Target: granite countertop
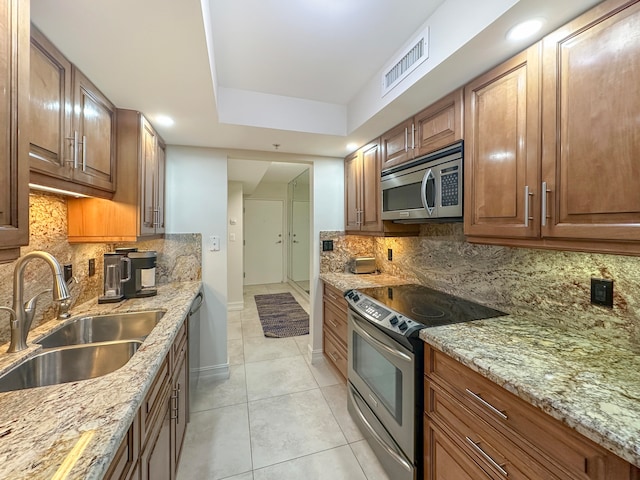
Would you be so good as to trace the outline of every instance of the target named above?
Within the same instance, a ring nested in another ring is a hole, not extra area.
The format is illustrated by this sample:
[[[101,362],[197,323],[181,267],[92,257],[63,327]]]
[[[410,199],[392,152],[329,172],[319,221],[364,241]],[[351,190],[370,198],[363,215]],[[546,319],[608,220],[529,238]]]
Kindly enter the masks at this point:
[[[534,319],[518,315],[511,315],[496,318],[421,330],[420,338],[482,375],[634,465],[640,467],[640,356],[611,339],[605,341],[596,336],[562,327],[548,326]],[[348,289],[414,283],[391,275],[358,275],[338,273],[320,274],[322,280],[343,291]]]
[[[640,358],[636,353],[577,331],[543,325],[533,319],[513,315],[509,316],[421,330],[420,336],[423,340],[577,431],[593,441],[640,468]]]
[[[403,278],[384,273],[370,274],[334,273],[321,273],[319,276],[321,280],[344,292],[353,288],[363,288],[398,285],[403,284],[415,283],[417,282]]]
[[[72,317],[66,323],[81,315],[163,309],[166,313],[129,362],[114,372],[94,379],[4,393],[0,393],[0,478],[39,480],[52,478],[56,474],[65,479],[97,479],[102,478],[136,414],[194,299],[201,287],[201,281],[175,283],[159,286],[157,296],[141,299],[131,299],[115,304],[98,304],[95,299],[71,309]],[[9,344],[0,347],[0,374],[25,358],[39,352],[40,346],[32,346],[32,342],[62,323],[55,320],[33,329],[28,338],[29,349],[12,354],[5,353]]]

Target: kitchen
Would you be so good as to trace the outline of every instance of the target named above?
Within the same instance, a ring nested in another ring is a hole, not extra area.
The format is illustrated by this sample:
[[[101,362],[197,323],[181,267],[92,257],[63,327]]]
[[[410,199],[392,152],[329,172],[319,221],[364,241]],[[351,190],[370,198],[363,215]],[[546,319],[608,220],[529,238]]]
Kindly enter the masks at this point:
[[[379,261],[383,262],[390,247],[394,253],[394,260],[381,266],[384,270],[403,276],[416,276],[419,282],[499,306],[505,305],[528,311],[536,303],[553,318],[563,317],[561,306],[569,304],[581,311],[593,312],[587,301],[589,277],[615,278],[616,299],[623,298],[629,313],[616,308],[612,314],[603,313],[593,326],[607,334],[635,332],[633,319],[637,317],[634,310],[633,293],[637,291],[637,263],[633,257],[490,247],[482,247],[465,242],[460,223],[449,227],[421,227],[420,237],[375,239],[366,237],[360,240],[344,239],[347,246],[352,241],[357,244],[352,254],[367,254],[374,248]],[[223,240],[220,253],[202,253],[202,276],[207,300],[204,317],[211,319],[213,348],[207,353],[212,356],[202,359],[210,375],[223,377],[228,374],[226,335],[226,300],[228,267],[224,257],[226,250],[226,177],[227,152],[218,150],[173,146],[170,141],[167,150],[167,215],[170,232],[193,232],[197,229],[205,239],[212,235],[220,235]],[[313,317],[320,318],[322,314],[322,292],[317,279],[321,258],[319,253],[321,232],[338,232],[344,229],[342,206],[342,187],[343,165],[340,159],[329,160],[295,154],[264,152],[252,156],[264,159],[292,158],[298,161],[305,160],[313,164],[314,197],[323,201],[314,203],[313,249],[314,253],[314,278],[311,290]],[[312,322],[311,353],[317,356],[322,354],[322,322]],[[79,245],[72,247],[82,259],[98,256]],[[63,244],[64,231],[60,232],[60,223],[42,228],[52,230]],[[208,178],[206,185],[193,185],[194,170],[202,178]],[[371,130],[371,138],[398,122],[388,121],[384,127]],[[45,202],[43,218],[52,213],[65,216]],[[44,234],[43,249],[54,247]],[[339,246],[343,236],[328,234]],[[500,62],[495,61],[474,72],[479,73]],[[145,248],[161,251],[162,246],[154,244]],[[204,205],[202,198],[219,199]],[[430,101],[420,101],[419,108],[428,105]],[[85,288],[84,280],[73,289]],[[364,144],[370,137],[364,136],[359,144]],[[528,282],[520,280],[520,274],[526,275]],[[412,115],[418,108],[405,112]],[[608,328],[618,324],[622,329]],[[589,319],[581,316],[590,327]],[[94,290],[100,282],[94,280]]]

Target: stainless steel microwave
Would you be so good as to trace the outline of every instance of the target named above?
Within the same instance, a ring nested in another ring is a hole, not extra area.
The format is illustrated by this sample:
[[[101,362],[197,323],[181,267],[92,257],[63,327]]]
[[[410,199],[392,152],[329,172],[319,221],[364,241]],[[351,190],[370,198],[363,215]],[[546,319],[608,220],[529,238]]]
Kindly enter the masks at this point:
[[[405,164],[383,170],[381,176],[382,198],[382,219],[403,223],[415,223],[433,220],[461,221],[463,213],[463,143],[459,142]]]

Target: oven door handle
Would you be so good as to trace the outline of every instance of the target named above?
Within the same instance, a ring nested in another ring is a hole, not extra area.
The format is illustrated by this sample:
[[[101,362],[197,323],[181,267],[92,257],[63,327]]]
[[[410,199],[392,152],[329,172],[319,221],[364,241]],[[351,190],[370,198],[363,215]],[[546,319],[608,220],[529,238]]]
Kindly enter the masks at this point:
[[[353,393],[351,389],[354,387],[348,386],[348,393],[352,400],[355,407],[355,411],[362,422],[372,436],[389,455],[404,468],[410,472],[414,471],[412,465],[394,449],[386,443],[369,422],[361,411],[362,407],[359,399]]]
[[[404,353],[396,349],[390,347],[377,339],[367,332],[358,324],[359,320],[352,314],[351,317],[353,321],[353,327],[356,332],[364,337],[373,344],[377,347],[390,354],[398,358],[410,363],[412,362],[412,358]]]

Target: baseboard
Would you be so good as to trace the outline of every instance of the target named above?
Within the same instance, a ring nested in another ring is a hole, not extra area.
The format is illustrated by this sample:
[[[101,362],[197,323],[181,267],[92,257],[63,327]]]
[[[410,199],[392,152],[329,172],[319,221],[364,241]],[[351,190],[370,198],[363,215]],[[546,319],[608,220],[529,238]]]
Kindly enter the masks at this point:
[[[244,301],[241,301],[237,302],[228,302],[227,306],[227,310],[230,311],[239,311],[244,309]]]
[[[323,350],[322,349],[318,349],[316,350],[312,349],[311,344],[307,345],[308,349],[307,350],[307,354],[311,364],[313,364],[323,360],[324,358]]]
[[[308,292],[295,283],[295,282],[288,279],[287,284],[292,287],[295,291],[304,296],[308,301],[310,296]]]
[[[230,374],[230,368],[228,363],[225,364],[199,368],[198,370],[200,380],[201,379],[224,380],[229,378]]]

